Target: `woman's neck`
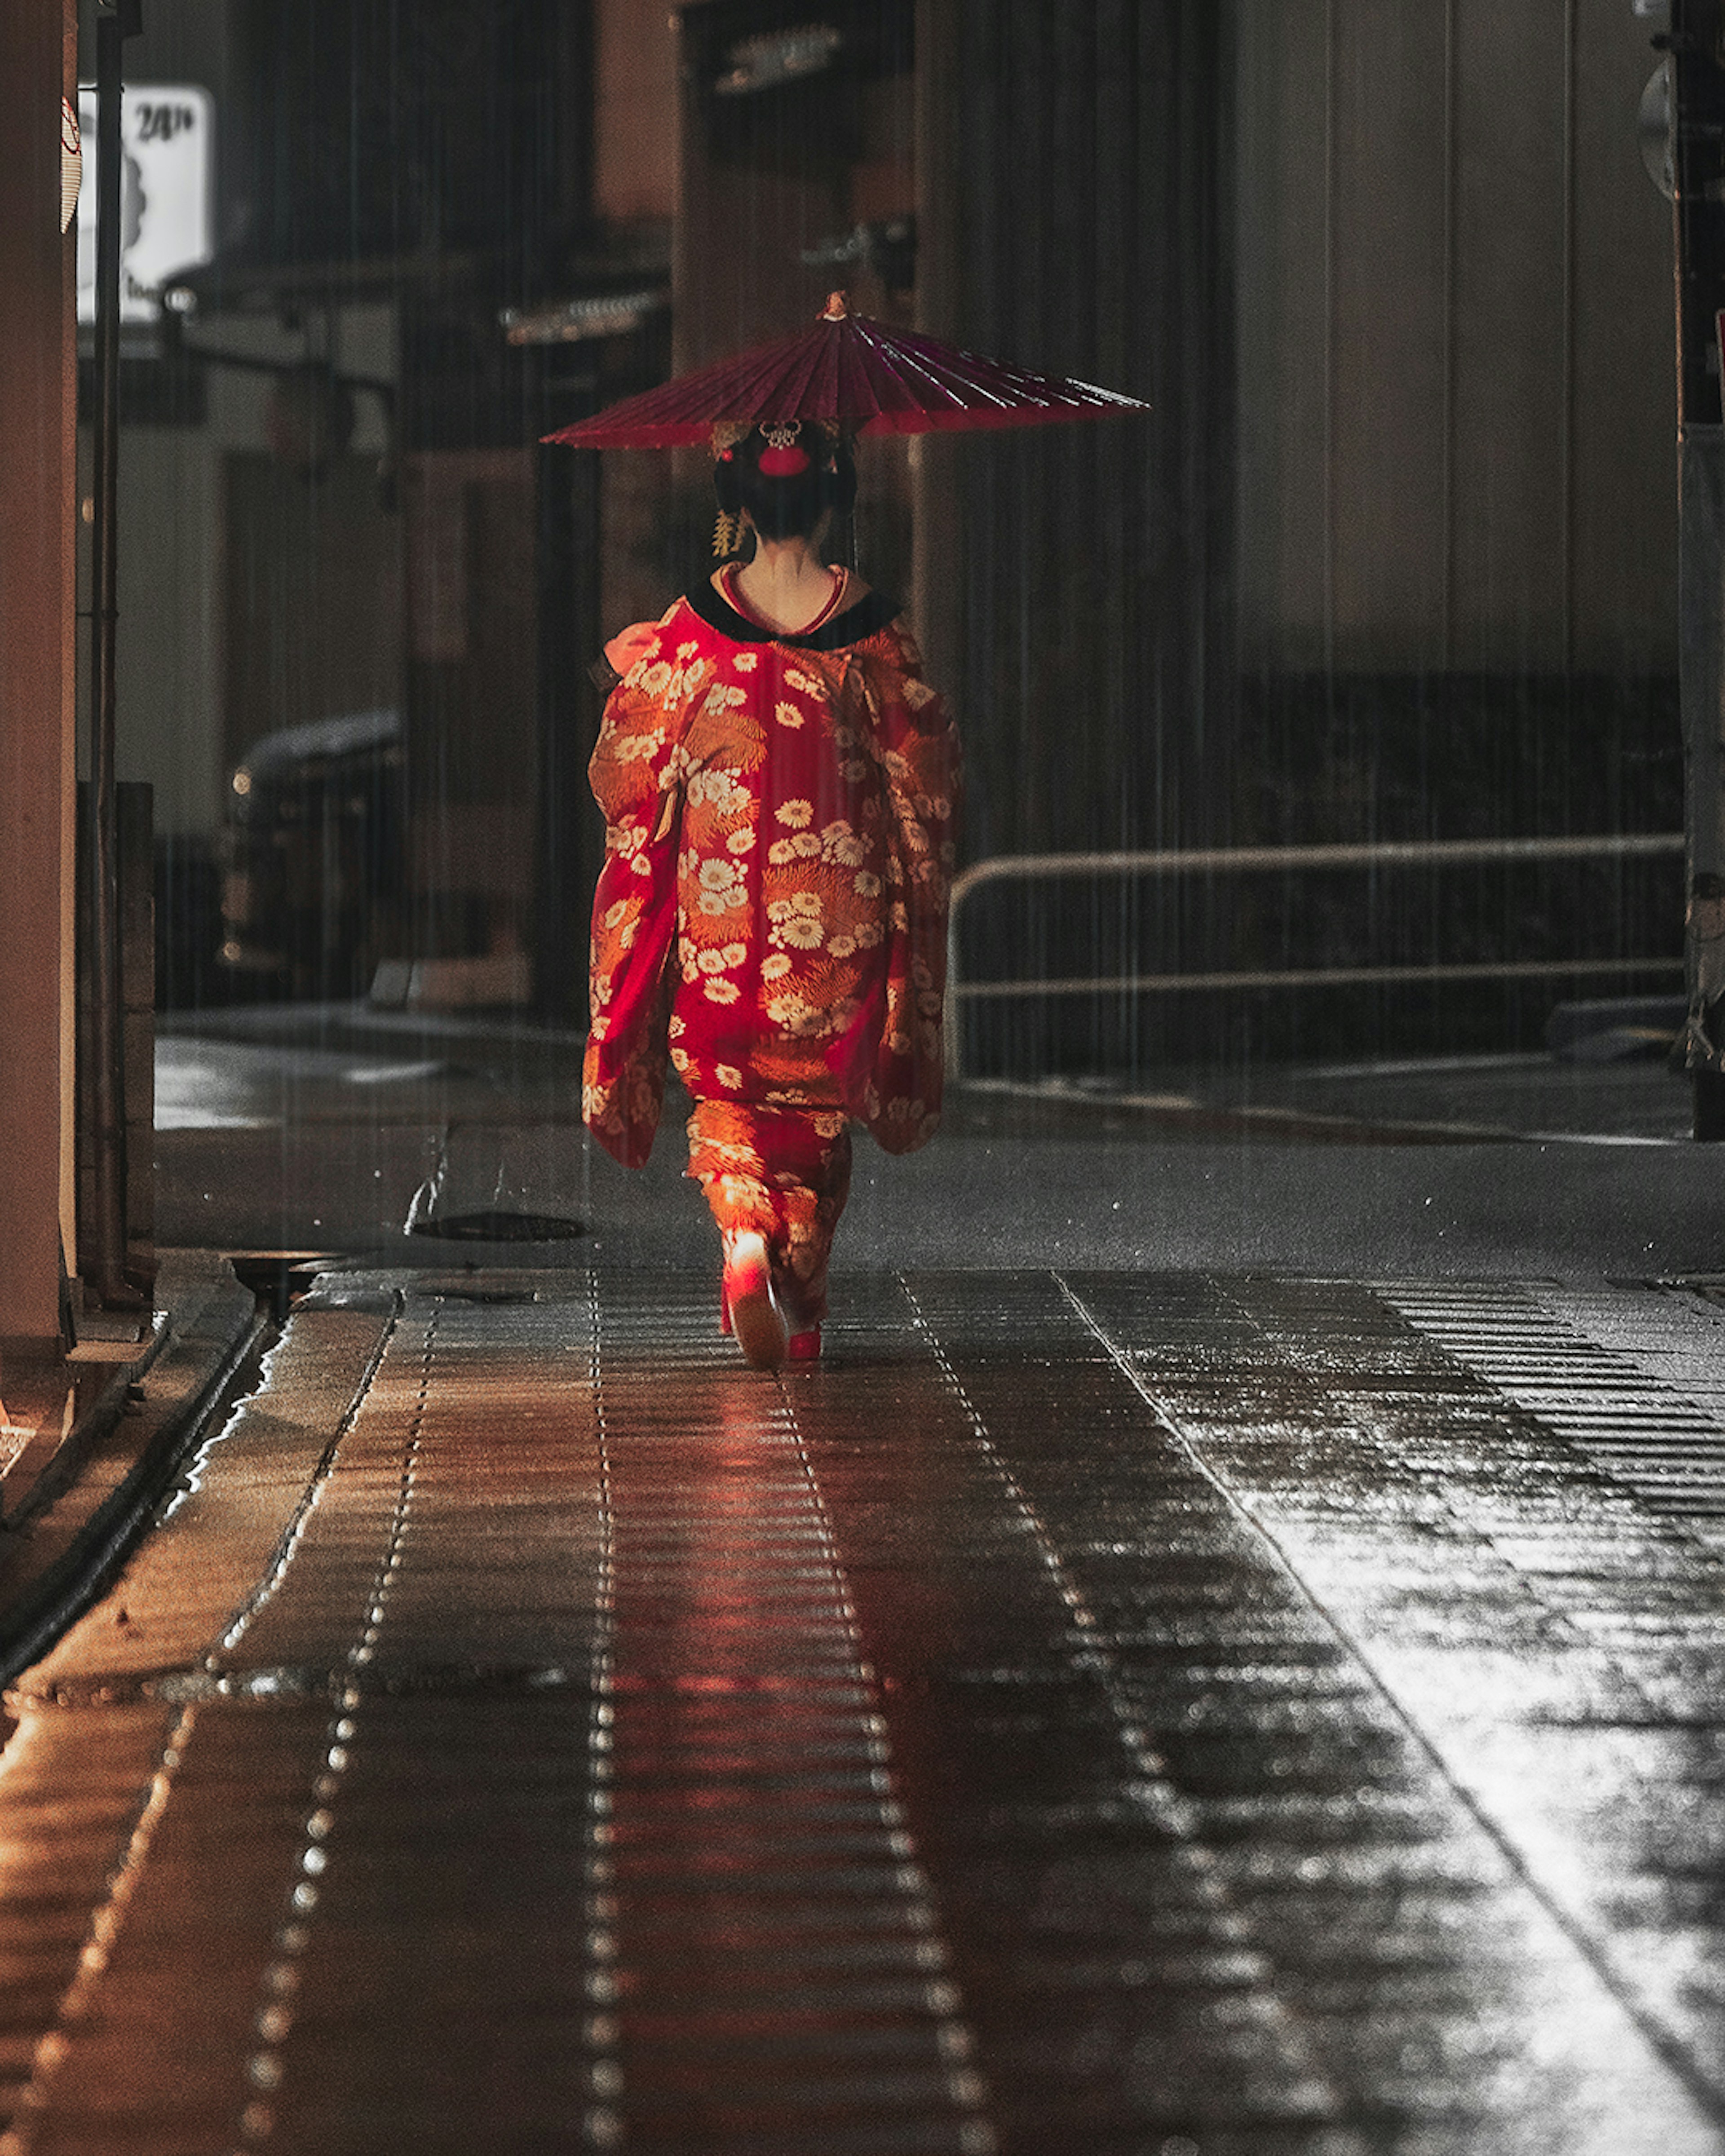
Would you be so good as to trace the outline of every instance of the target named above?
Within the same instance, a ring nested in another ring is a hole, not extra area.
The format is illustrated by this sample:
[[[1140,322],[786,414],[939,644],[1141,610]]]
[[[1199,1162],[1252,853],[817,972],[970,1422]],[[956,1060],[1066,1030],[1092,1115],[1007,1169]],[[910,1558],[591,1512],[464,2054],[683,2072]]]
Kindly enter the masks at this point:
[[[768,625],[793,633],[819,614],[833,595],[835,572],[823,562],[812,541],[801,536],[778,542],[757,537],[754,558],[734,573],[735,587],[752,613]]]

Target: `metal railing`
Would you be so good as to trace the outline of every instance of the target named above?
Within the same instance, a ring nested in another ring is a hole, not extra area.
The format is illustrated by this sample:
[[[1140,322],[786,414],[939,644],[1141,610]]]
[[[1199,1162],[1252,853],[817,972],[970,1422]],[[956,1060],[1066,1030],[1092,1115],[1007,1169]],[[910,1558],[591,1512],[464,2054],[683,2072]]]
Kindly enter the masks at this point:
[[[1346,966],[968,982],[961,978],[959,932],[964,904],[979,887],[998,881],[1048,881],[1080,876],[1127,878],[1581,860],[1681,857],[1683,834],[1603,834],[1570,837],[1367,843],[995,856],[974,864],[955,877],[951,893],[946,1012],[946,1068],[950,1081],[962,1076],[963,1006],[970,1002],[1022,997],[1083,995],[1113,992],[1141,993],[1562,977],[1620,976],[1682,971],[1681,955],[1642,958],[1548,960]]]

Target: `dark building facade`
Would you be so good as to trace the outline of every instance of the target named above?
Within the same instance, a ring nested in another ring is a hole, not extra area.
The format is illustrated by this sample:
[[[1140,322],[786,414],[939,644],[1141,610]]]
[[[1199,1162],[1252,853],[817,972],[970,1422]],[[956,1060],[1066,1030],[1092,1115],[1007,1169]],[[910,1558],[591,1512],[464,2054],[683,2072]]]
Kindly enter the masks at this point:
[[[703,567],[711,510],[702,457],[540,452],[538,434],[634,388],[806,321],[835,285],[865,311],[1148,398],[1148,418],[1011,435],[866,444],[856,542],[866,572],[905,596],[970,744],[966,857],[1672,829],[1678,817],[1669,214],[1644,173],[1635,131],[1651,26],[1616,0],[1282,3],[1279,0],[906,0],[810,8],[784,0],[514,0],[389,9],[358,0],[203,2],[223,84],[222,246],[184,336],[276,377],[215,372],[197,424],[137,425],[127,455],[174,500],[131,570],[140,590],[172,552],[155,639],[134,628],[125,722],[136,776],[163,764],[177,843],[208,841],[233,767],[262,737],[386,708],[403,715],[400,889],[328,988],[362,988],[374,970],[579,1019],[581,914],[598,842],[580,775],[598,711],[585,670],[606,634],[662,606]],[[964,935],[970,973],[1109,979],[1368,962],[1621,960],[1676,945],[1680,899],[1663,865],[1473,875],[1076,877],[978,896]],[[1295,1052],[1341,1039],[1529,1038],[1562,979],[1431,998],[1144,992],[999,1002],[978,1045],[1021,1067],[1141,1064],[1224,1045]],[[143,63],[195,66],[160,28],[139,44]],[[219,588],[213,631],[182,594]],[[306,409],[337,437],[305,454]]]

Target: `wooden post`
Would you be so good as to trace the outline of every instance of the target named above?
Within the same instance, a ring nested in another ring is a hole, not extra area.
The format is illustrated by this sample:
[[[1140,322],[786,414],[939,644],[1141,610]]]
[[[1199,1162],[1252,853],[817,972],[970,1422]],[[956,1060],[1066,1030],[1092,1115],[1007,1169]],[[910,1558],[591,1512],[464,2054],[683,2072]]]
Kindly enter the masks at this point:
[[[59,1352],[61,1253],[74,1243],[71,1088],[74,630],[74,232],[60,233],[61,97],[75,93],[75,9],[72,0],[10,0],[0,11],[0,1348],[13,1354]]]

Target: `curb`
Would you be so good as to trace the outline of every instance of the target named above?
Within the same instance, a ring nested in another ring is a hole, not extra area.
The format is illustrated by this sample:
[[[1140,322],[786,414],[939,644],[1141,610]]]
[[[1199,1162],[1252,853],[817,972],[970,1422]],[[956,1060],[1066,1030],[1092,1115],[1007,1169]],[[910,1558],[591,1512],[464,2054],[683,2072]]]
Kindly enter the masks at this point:
[[[255,1301],[225,1261],[210,1252],[165,1253],[162,1280],[169,1296],[137,1358],[121,1365],[44,1466],[21,1504],[0,1525],[0,1685],[10,1684],[106,1590],[214,1416],[234,1398],[270,1332]],[[143,1430],[122,1451],[110,1443],[141,1386]]]

